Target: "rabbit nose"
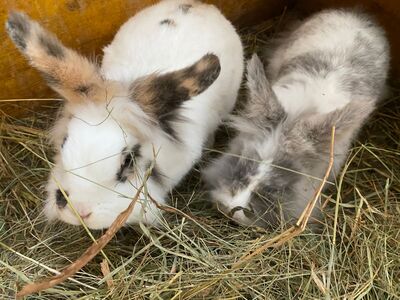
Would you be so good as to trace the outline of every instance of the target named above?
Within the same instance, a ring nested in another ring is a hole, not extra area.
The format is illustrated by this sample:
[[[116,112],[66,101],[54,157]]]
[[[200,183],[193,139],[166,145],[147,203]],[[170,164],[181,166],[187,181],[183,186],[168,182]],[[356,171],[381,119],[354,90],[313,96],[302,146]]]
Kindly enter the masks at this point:
[[[92,213],[92,212],[85,208],[78,208],[77,211],[79,215],[82,219],[86,219],[89,218]]]
[[[79,214],[82,219],[86,219],[93,213],[89,212],[86,212],[88,213],[79,213]]]

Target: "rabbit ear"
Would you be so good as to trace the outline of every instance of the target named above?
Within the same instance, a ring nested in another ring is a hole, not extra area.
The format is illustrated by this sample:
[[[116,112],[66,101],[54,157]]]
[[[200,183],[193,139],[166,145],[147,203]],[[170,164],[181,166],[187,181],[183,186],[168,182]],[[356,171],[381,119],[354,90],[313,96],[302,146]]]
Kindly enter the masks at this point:
[[[135,81],[130,88],[132,94],[133,100],[139,104],[143,111],[158,121],[167,130],[172,128],[168,123],[174,119],[176,110],[180,108],[183,102],[205,91],[218,77],[221,69],[218,57],[212,54],[207,54],[191,66],[183,69],[161,75],[155,74],[141,78]]]
[[[10,37],[18,48],[27,58],[32,66],[38,69],[46,80],[48,85],[69,101],[74,102],[89,98],[97,98],[102,91],[103,81],[99,74],[97,66],[71,49],[67,48],[51,33],[46,30],[36,22],[30,19],[27,15],[17,12],[11,12],[6,23],[6,29]]]
[[[253,54],[252,58],[247,63],[247,85],[249,96],[247,107],[244,111],[244,116],[250,119],[257,118],[265,122],[266,126],[274,125],[284,118],[286,114],[283,108],[279,102],[266,76],[263,64],[257,55]]]

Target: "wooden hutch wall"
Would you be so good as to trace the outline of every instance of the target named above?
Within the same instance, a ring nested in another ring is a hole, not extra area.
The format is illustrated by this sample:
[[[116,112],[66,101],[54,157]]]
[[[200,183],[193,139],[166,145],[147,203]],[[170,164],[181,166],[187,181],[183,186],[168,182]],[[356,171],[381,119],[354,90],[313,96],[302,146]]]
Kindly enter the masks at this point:
[[[152,0],[12,0],[0,0],[0,24],[4,24],[9,10],[20,10],[24,11],[33,18],[38,20],[59,37],[64,44],[88,56],[101,56],[101,48],[111,41],[115,33],[122,24],[139,10],[158,1]],[[294,8],[306,14],[328,7],[358,6],[363,7],[375,15],[379,21],[385,28],[391,41],[392,49],[392,76],[398,76],[400,72],[400,1],[396,0],[257,0],[209,0],[204,2],[215,4],[237,26],[253,25],[263,20],[282,14],[285,8]],[[44,105],[39,101],[32,101],[10,102],[9,99],[29,99],[58,97],[45,84],[36,70],[32,69],[10,41],[4,30],[4,25],[0,25],[0,111],[16,116],[27,113],[32,109],[40,109]]]

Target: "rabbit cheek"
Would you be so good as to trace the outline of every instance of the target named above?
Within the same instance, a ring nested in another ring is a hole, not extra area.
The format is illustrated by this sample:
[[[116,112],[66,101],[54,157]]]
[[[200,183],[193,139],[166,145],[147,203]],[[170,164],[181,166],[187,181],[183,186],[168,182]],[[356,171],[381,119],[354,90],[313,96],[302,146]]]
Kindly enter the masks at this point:
[[[59,211],[57,208],[55,199],[47,199],[43,210],[45,216],[49,221],[53,221],[54,220],[59,219]]]

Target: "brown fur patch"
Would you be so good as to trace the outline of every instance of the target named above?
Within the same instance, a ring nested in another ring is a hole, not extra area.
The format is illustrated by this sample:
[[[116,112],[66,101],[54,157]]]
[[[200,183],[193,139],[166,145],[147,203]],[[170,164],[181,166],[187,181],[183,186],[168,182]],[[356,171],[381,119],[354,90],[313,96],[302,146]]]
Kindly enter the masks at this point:
[[[39,70],[50,86],[70,102],[78,102],[83,101],[89,97],[94,101],[105,100],[106,94],[111,95],[104,81],[99,74],[97,66],[84,57],[72,50],[66,47],[52,34],[46,30],[36,22],[28,18],[25,14],[19,13],[11,13],[7,25],[8,32],[11,38],[17,46],[27,57],[31,65]]]
[[[80,85],[75,89],[76,91],[76,92],[86,95],[86,96],[89,95],[91,88],[91,86],[87,85]]]
[[[172,134],[172,128],[168,122],[178,119],[177,111],[183,102],[190,99],[206,90],[218,77],[220,72],[220,66],[218,57],[212,54],[207,54],[202,58],[191,66],[180,70],[160,75],[153,74],[138,80],[131,85],[131,90],[134,100],[138,102],[144,112],[158,120],[160,124],[168,133]]]
[[[192,96],[193,96],[197,95],[200,88],[196,79],[192,78],[186,78],[188,79],[184,79],[180,85],[185,89],[187,90],[189,95]]]

